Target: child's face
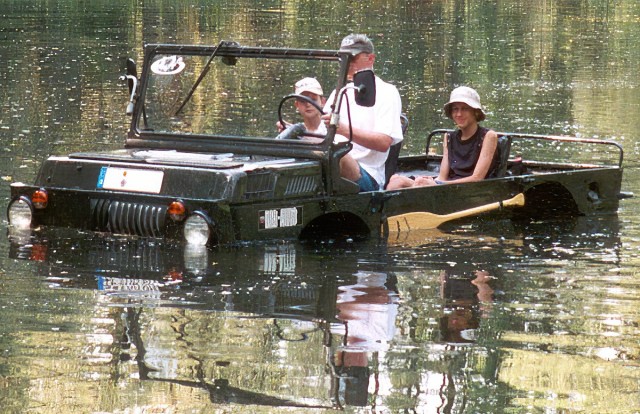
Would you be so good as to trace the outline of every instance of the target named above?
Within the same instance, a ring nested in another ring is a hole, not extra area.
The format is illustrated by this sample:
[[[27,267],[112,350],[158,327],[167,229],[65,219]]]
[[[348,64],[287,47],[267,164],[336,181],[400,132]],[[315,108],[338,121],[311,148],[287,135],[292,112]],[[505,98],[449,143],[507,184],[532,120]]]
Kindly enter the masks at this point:
[[[464,128],[473,124],[477,123],[477,117],[475,111],[475,109],[464,103],[460,103],[456,102],[451,105],[451,118],[459,128]]]
[[[315,116],[319,116],[320,112],[309,103],[301,99],[296,99],[295,104],[296,108],[300,114],[304,117]],[[300,94],[311,99],[315,102],[322,108],[322,99],[320,96],[310,92],[305,91]]]

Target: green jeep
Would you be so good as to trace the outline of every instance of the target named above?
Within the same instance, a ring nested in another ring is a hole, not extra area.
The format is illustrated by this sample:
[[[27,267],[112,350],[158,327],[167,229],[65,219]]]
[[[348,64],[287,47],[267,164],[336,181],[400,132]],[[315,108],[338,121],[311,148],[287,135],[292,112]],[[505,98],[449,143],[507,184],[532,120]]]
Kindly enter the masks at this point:
[[[386,191],[359,192],[356,184],[340,177],[339,161],[351,148],[350,141],[335,141],[335,120],[341,101],[332,102],[333,118],[326,135],[307,139],[299,133],[277,137],[276,119],[286,122],[287,103],[300,96],[288,94],[296,80],[311,75],[331,80],[337,92],[353,87],[361,104],[375,98],[375,88],[365,87],[373,74],[365,73],[348,85],[346,73],[351,55],[331,50],[249,47],[225,41],[215,46],[147,44],[140,78],[133,60],[128,60],[126,76],[131,98],[126,112],[131,115],[131,126],[123,150],[75,153],[64,156],[50,156],[42,165],[33,184],[12,183],[8,218],[12,229],[58,226],[152,238],[181,239],[197,244],[227,244],[242,241],[311,237],[319,233],[352,237],[386,237],[391,233],[438,226],[444,222],[475,216],[530,218],[542,215],[612,213],[617,211],[622,174],[622,148],[614,142],[574,138],[500,133],[500,169],[492,178],[476,183]],[[561,145],[600,145],[613,151],[613,160],[597,164],[519,159],[511,146],[527,142]],[[397,157],[398,147],[391,152],[388,171],[407,175],[436,174],[441,158],[437,150],[444,129],[425,134],[425,154]],[[273,107],[251,106],[251,97],[265,93],[273,97]],[[268,85],[249,76],[255,68],[272,74],[273,82]],[[239,131],[238,116],[250,123]]]

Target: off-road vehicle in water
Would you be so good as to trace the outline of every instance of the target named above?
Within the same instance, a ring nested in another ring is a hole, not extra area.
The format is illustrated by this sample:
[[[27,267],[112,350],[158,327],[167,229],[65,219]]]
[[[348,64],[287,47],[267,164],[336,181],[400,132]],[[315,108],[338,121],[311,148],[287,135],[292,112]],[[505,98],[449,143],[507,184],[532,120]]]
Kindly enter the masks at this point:
[[[147,44],[140,76],[133,60],[128,61],[126,78],[129,84],[131,125],[123,149],[50,156],[42,165],[33,184],[12,183],[8,216],[11,228],[34,228],[40,226],[58,226],[152,238],[183,239],[190,243],[214,245],[256,240],[291,239],[323,233],[353,237],[377,237],[422,227],[435,227],[447,221],[473,216],[527,219],[531,217],[609,213],[617,212],[622,176],[622,147],[611,141],[566,137],[500,133],[499,154],[501,159],[493,178],[480,182],[388,191],[359,192],[357,184],[340,177],[339,161],[351,148],[350,140],[334,140],[342,92],[352,87],[360,105],[370,105],[376,99],[371,70],[358,74],[352,83],[346,82],[350,54],[332,50],[249,47],[232,42],[222,42],[216,46]],[[324,137],[293,129],[278,137],[275,121],[288,122],[287,103],[305,97],[289,94],[296,80],[313,74],[339,92],[332,103],[332,121]],[[388,169],[405,175],[436,174],[442,156],[438,150],[443,130],[424,130],[424,154],[395,158],[392,150]],[[597,162],[576,162],[584,146],[599,146]],[[528,155],[524,162],[516,155],[530,148],[542,161]],[[420,136],[419,127],[411,125],[413,136]]]

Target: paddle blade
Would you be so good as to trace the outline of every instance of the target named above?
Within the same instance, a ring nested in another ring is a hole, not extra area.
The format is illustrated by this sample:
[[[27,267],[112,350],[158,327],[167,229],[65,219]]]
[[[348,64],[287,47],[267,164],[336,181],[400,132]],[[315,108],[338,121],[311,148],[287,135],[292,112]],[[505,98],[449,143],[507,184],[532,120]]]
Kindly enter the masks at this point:
[[[516,207],[516,206],[520,207],[525,205],[525,197],[523,193],[520,193],[510,199],[503,201],[503,207]]]
[[[434,229],[447,220],[442,216],[427,212],[414,212],[393,216],[388,218],[387,223],[389,227],[389,232],[406,232],[416,230],[421,230]]]

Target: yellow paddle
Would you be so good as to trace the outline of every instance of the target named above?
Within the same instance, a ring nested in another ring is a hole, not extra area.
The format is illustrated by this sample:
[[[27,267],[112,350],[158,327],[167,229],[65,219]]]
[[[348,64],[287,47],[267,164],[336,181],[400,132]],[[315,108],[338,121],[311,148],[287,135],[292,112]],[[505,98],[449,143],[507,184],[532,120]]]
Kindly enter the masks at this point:
[[[503,207],[518,206],[524,206],[525,202],[524,194],[520,193],[510,199],[492,203],[448,214],[442,215],[426,212],[413,212],[389,217],[387,221],[389,233],[396,232],[406,232],[416,230],[433,229],[448,221],[478,214]]]

